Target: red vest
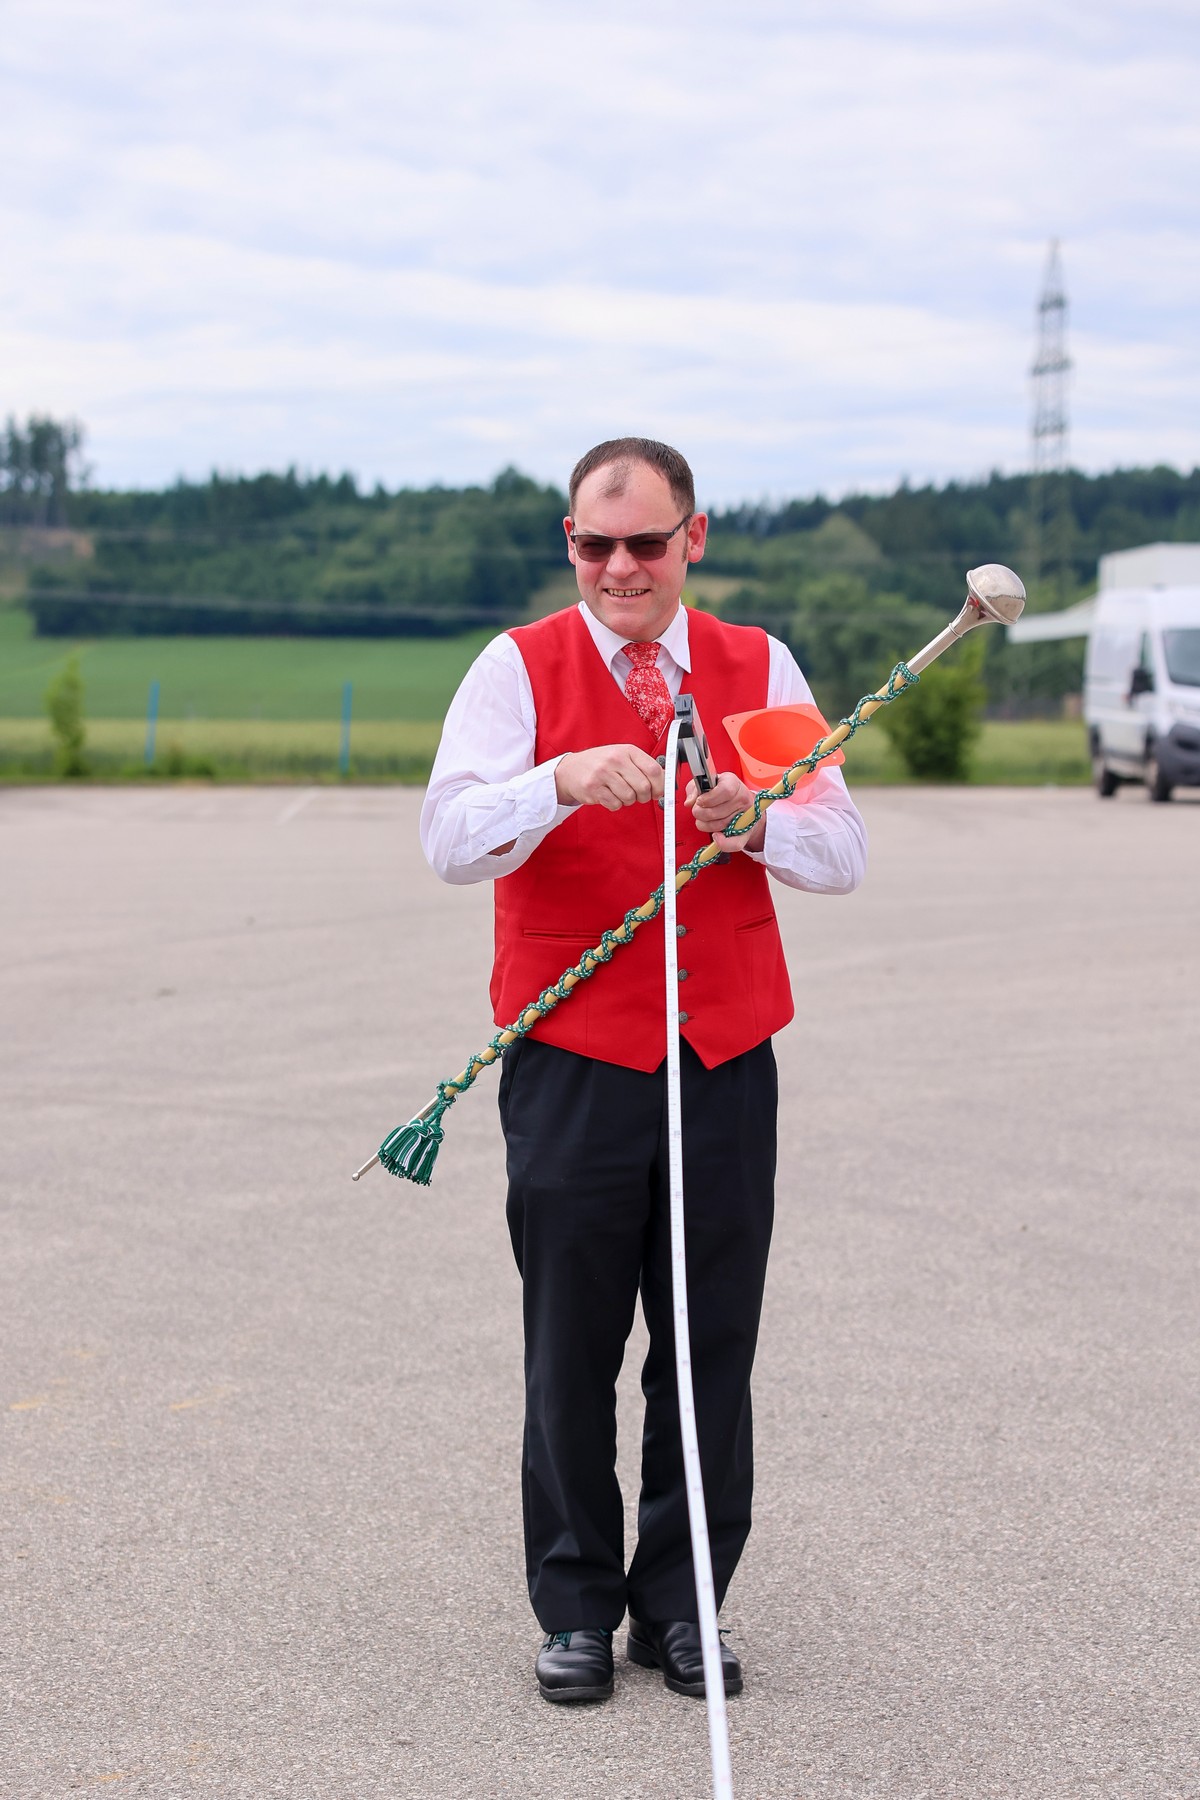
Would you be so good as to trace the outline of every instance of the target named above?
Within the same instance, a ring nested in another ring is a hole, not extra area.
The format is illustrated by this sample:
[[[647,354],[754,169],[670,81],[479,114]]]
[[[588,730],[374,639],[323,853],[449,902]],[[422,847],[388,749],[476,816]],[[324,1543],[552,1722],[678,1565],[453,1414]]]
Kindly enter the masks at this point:
[[[495,960],[490,992],[497,1024],[505,1026],[647,896],[662,880],[662,809],[652,804],[612,811],[588,804],[555,828],[520,869],[495,882]],[[759,1044],[790,1021],[795,1010],[765,869],[741,853],[699,875],[678,897],[681,1032],[709,1068]],[[576,606],[511,631],[530,677],[537,716],[535,761],[611,743],[633,743],[654,755],[662,750],[613,680]],[[664,954],[661,916],[639,927],[634,938],[533,1028],[541,1040],[601,1060],[644,1071],[655,1070],[665,1056]],[[688,615],[691,668],[682,690],[694,694],[716,770],[737,770],[740,763],[720,719],[767,704],[770,647],[762,630],[724,624],[706,613]],[[677,856],[680,866],[710,839],[698,833],[682,798],[687,769],[680,772],[677,812]]]

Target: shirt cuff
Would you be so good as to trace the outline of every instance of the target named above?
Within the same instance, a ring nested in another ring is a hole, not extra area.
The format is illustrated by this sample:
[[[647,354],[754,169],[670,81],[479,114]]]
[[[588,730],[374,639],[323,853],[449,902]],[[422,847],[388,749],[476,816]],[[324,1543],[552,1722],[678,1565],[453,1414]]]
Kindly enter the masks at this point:
[[[768,812],[763,850],[745,853],[766,866],[769,873],[786,885],[797,886],[813,892],[850,892],[858,877],[847,880],[841,828],[849,831],[849,822],[830,817],[830,808],[825,805],[809,809],[806,798],[818,799],[810,787],[808,797],[776,802]]]
[[[789,865],[793,859],[791,851],[798,835],[797,809],[805,803],[801,795],[794,795],[786,800],[782,799],[773,803],[766,813],[763,847],[759,850],[746,850],[744,854],[765,865]]]

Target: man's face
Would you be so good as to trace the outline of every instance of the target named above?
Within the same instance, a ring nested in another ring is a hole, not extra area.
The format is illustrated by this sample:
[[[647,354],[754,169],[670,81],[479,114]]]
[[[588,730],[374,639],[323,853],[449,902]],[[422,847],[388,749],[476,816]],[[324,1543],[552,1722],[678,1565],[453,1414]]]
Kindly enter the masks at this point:
[[[570,559],[575,566],[578,589],[585,604],[601,622],[629,641],[650,641],[660,636],[676,614],[689,563],[699,561],[703,554],[708,520],[700,512],[671,540],[662,559],[639,561],[623,540],[644,533],[668,533],[679,523],[682,511],[665,478],[648,464],[632,464],[619,495],[604,492],[614,476],[612,467],[596,469],[579,485],[575,516],[564,519]],[[578,557],[570,541],[570,531],[619,539],[606,562],[587,562]]]

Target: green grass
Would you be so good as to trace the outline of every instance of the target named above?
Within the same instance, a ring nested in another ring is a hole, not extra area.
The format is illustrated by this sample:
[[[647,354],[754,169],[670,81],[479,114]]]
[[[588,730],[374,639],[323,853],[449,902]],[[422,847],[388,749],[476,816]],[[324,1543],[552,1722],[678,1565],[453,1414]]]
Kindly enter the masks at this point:
[[[222,780],[333,780],[337,773],[342,682],[353,680],[352,774],[359,779],[420,782],[427,778],[446,706],[471,660],[492,634],[484,631],[453,639],[370,640],[170,638],[110,639],[78,646],[84,679],[89,758],[95,775],[104,780],[144,776],[145,709],[150,680],[162,683],[155,773],[207,775]],[[49,779],[52,769],[52,743],[42,701],[47,685],[77,645],[32,636],[28,618],[17,608],[0,605],[0,780]],[[1083,725],[1072,721],[986,722],[972,768],[972,781],[990,784],[1086,783],[1090,776]],[[883,731],[867,727],[846,750],[846,772],[851,784],[900,783],[909,779]]]
[[[192,719],[159,721],[155,773],[198,774],[225,780],[333,780],[336,776],[340,733],[336,720],[287,720]],[[1082,725],[1067,721],[986,723],[972,772],[973,782],[1000,785],[1083,784],[1091,778]],[[352,775],[358,779],[422,782],[427,778],[441,729],[438,720],[356,721],[352,733]],[[87,724],[88,755],[94,774],[101,779],[124,779],[144,776],[144,719],[92,719]],[[0,719],[0,780],[47,779],[52,773],[52,742],[46,719]],[[851,785],[894,784],[909,780],[888,739],[867,727],[847,749],[845,771]]]
[[[144,719],[151,681],[160,682],[160,712],[165,719],[292,720],[339,720],[344,681],[352,681],[354,720],[406,720],[439,723],[463,673],[493,633],[484,630],[445,639],[330,639],[181,637],[113,638],[79,644],[34,636],[28,615],[20,608],[0,605],[0,719],[31,719],[42,713],[45,688],[73,650],[79,649],[88,721]]]
[[[159,720],[154,768],[148,771],[144,759],[146,728],[144,719],[89,719],[87,725],[86,756],[92,773],[101,780],[139,779],[151,775],[207,777],[225,781],[330,780],[337,778],[341,728],[336,721],[292,720]],[[440,733],[439,721],[357,722],[352,731],[351,775],[356,779],[420,782],[427,780]],[[46,719],[0,719],[0,781],[50,779],[53,771],[53,745]]]

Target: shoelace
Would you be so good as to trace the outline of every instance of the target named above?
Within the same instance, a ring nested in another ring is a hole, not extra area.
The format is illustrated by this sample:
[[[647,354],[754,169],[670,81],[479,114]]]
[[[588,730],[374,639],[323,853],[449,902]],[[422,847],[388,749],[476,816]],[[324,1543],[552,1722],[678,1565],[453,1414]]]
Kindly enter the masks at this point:
[[[544,1648],[549,1649],[557,1644],[566,1649],[570,1648],[571,1639],[574,1634],[573,1631],[561,1631],[548,1634]],[[599,1627],[604,1636],[611,1639],[613,1632]]]

